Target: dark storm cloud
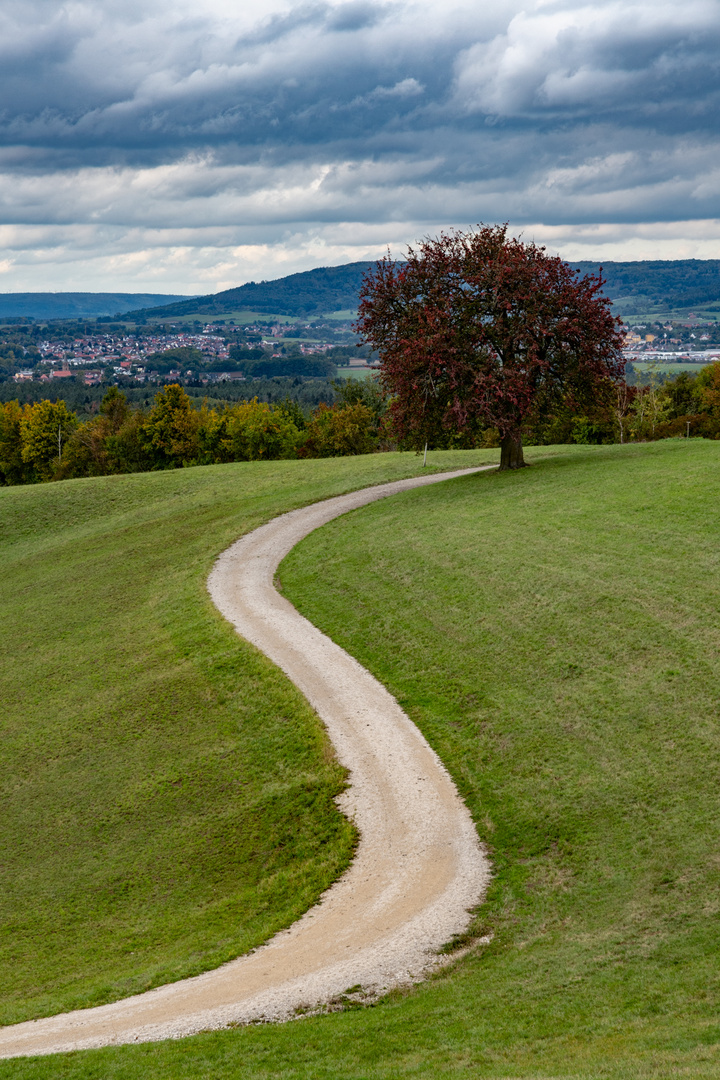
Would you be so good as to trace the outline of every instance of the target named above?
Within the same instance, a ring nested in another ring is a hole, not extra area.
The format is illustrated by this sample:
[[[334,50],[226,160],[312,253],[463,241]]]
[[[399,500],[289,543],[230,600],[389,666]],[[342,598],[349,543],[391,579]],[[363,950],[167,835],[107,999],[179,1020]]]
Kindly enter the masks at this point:
[[[704,3],[681,6],[588,5],[562,9],[549,6],[522,13],[511,21],[506,32],[490,42],[475,42],[458,60],[458,103],[463,102],[468,112],[543,123],[609,119],[621,126],[644,127],[654,132],[673,134],[680,130],[717,132],[720,97],[720,20],[717,4]]]
[[[431,3],[268,3],[243,23],[234,5],[218,1],[199,8],[150,0],[144,5],[106,0],[68,5],[50,0],[6,4],[0,14],[0,193],[7,221],[172,222],[266,221],[269,225],[357,220],[456,221],[495,219],[559,221],[640,220],[720,216],[717,151],[720,110],[720,15],[717,3],[581,2],[538,3],[458,4],[439,12]]]
[[[302,6],[227,40],[222,19],[174,19],[166,10],[132,25],[121,19],[75,18],[74,23],[43,4],[45,22],[36,27],[20,8],[0,53],[0,91],[3,143],[74,150],[78,165],[120,159],[147,164],[193,148],[221,147],[229,143],[256,150],[284,142],[321,144],[354,125],[358,134],[401,119],[414,110],[414,68],[428,66],[433,50],[430,43],[398,48],[402,28],[395,13],[385,6],[356,2],[333,7],[326,5]],[[451,66],[456,49],[446,47],[444,57],[435,57],[444,69],[437,88],[442,94],[452,78]],[[2,52],[20,59],[4,65]],[[377,32],[384,21],[387,32]]]

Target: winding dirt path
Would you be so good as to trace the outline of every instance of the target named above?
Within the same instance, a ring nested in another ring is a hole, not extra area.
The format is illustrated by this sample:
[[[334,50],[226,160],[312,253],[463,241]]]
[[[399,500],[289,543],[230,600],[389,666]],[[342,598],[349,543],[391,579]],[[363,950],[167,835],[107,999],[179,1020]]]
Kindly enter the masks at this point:
[[[480,901],[490,874],[470,816],[442,763],[394,699],[364,668],[299,614],[274,588],[273,577],[281,560],[305,535],[343,513],[390,495],[478,470],[423,476],[361,490],[285,514],[241,538],[218,559],[207,584],[214,603],[241,634],[275,662],[303,692],[325,723],[339,760],[350,770],[351,785],[338,801],[343,811],[354,819],[361,834],[356,856],[347,872],[304,917],[257,950],[208,973],[171,984],[114,1003],[0,1029],[0,1057],[39,1054],[177,1037],[234,1023],[283,1019],[329,1000],[358,985],[369,995],[420,978],[442,962],[436,951],[469,925],[469,910]]]

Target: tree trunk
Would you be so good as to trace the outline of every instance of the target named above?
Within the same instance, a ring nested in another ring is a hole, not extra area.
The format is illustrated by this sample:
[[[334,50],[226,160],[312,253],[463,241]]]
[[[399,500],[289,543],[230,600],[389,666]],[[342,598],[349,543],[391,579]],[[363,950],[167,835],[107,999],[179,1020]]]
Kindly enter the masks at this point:
[[[516,438],[510,435],[507,435],[502,438],[501,445],[501,457],[499,471],[522,468],[526,465],[523,454],[522,441],[520,435]]]

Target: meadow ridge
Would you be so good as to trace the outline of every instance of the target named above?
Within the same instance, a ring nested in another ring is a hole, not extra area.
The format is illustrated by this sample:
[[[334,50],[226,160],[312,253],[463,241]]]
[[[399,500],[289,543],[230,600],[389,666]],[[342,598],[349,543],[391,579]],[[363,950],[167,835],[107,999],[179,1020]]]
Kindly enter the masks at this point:
[[[413,453],[306,463],[291,461],[141,474],[1,489],[3,711],[1,836],[0,1022],[5,1024],[113,1000],[217,965],[250,949],[299,916],[349,863],[355,835],[332,801],[346,783],[316,716],[282,674],[235,634],[215,610],[206,590],[206,577],[217,554],[240,535],[279,513],[343,491],[420,472],[420,463]],[[480,457],[463,453],[453,459],[459,466]]]
[[[718,675],[718,443],[674,440],[635,446],[545,448],[527,453],[535,469],[462,478],[365,508],[324,527],[294,550],[279,569],[284,592],[307,617],[351,653],[392,691],[449,768],[492,855],[495,879],[474,931],[495,937],[410,994],[398,993],[379,1006],[290,1024],[204,1034],[187,1040],[0,1064],[0,1077],[394,1077],[398,1076],[613,1077],[715,1076],[718,1068],[717,861]],[[231,510],[230,479],[257,467],[238,465],[108,479],[146,498],[125,509],[140,532],[144,518],[149,548],[172,569],[182,548],[193,562],[156,585],[155,605],[178,614],[174,630],[203,605],[197,587],[200,571],[240,519]],[[58,555],[58,522],[75,518],[75,530],[89,525],[82,493],[109,482],[95,479],[1,493],[36,498],[46,532],[29,535],[27,556],[48,569],[50,601],[62,604],[61,575],[42,552]],[[369,460],[273,463],[273,469],[295,468],[293,488],[259,492],[256,520],[280,498],[303,500],[296,478],[312,467],[314,486],[360,486],[362,468],[388,469],[397,458],[379,454]],[[180,637],[187,661],[212,621],[205,611],[193,636]],[[432,454],[432,465],[476,464],[475,454]],[[228,478],[213,495],[196,477]],[[258,672],[254,692],[272,675],[269,665]],[[89,604],[99,598],[76,590],[71,595]],[[43,501],[63,498],[63,513]],[[177,533],[186,547],[169,548]],[[120,607],[133,591],[118,591]]]
[[[371,486],[282,514],[247,534],[220,555],[208,579],[208,591],[216,607],[241,636],[281,669],[316,711],[341,765],[347,770],[348,786],[336,803],[353,825],[359,837],[351,865],[305,916],[261,947],[216,969],[112,1003],[0,1028],[0,1058],[56,1053],[180,1037],[239,1024],[295,1019],[297,1012],[323,1009],[354,986],[353,999],[367,1004],[399,986],[413,985],[448,961],[445,944],[468,931],[472,911],[482,901],[490,876],[489,863],[479,844],[474,823],[442,763],[385,688],[343,650],[309,623],[276,590],[274,580],[279,562],[304,536],[337,516],[413,487],[446,481],[461,474],[425,471],[423,475]]]

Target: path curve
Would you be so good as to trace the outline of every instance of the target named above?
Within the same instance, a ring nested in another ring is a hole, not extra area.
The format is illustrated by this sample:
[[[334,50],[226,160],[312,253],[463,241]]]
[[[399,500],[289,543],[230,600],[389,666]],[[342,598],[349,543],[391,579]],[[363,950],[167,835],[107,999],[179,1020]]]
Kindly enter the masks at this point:
[[[39,1054],[178,1037],[235,1023],[283,1019],[327,1001],[360,984],[368,995],[418,979],[442,962],[436,951],[470,924],[469,911],[482,898],[490,872],[469,813],[441,761],[391,695],[363,667],[304,618],[274,589],[273,577],[282,559],[303,537],[335,517],[386,496],[481,470],[469,469],[378,485],[289,512],[243,537],[220,556],[207,582],[213,601],[238,632],[274,661],[303,692],[324,722],[339,759],[350,771],[350,787],[337,799],[341,809],[355,821],[361,836],[352,866],[301,919],[260,948],[217,969],[112,1003],[0,1029],[0,1057]]]

